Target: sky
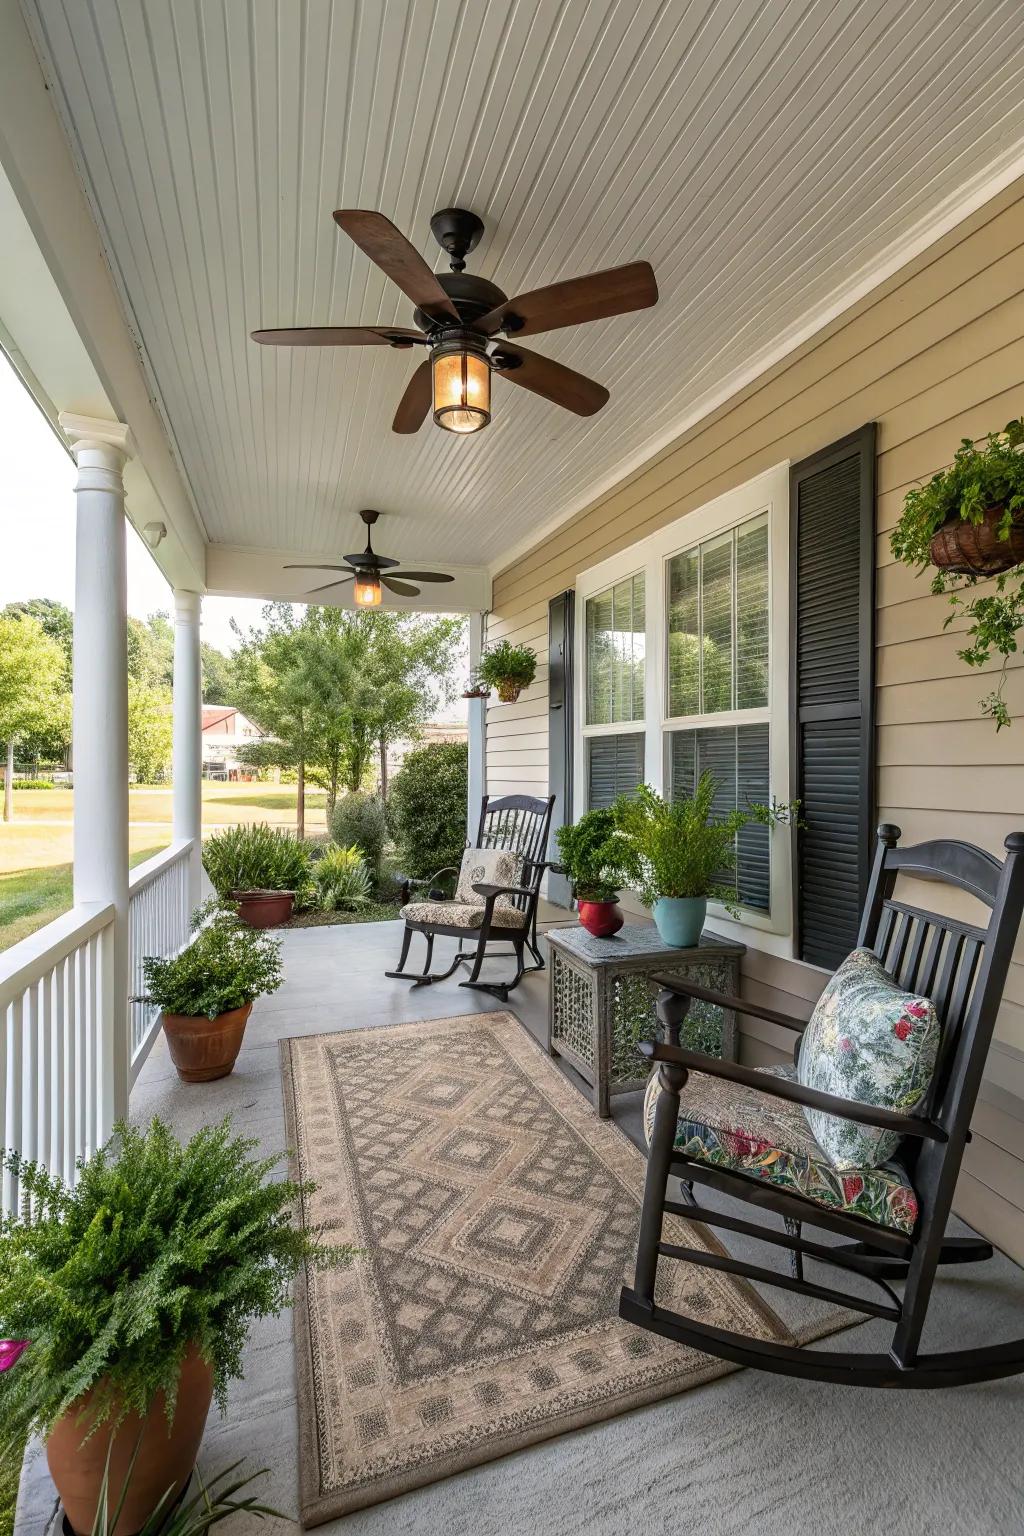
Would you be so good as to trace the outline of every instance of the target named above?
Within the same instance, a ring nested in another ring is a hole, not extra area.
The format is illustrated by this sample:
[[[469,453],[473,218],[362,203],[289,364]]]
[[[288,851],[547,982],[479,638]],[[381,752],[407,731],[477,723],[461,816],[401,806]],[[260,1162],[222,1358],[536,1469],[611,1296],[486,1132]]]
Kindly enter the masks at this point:
[[[0,458],[4,471],[0,478],[0,609],[13,601],[42,597],[59,600],[73,610],[75,565],[75,465],[48,422],[7,361],[0,352]],[[127,603],[129,613],[143,619],[157,611],[173,612],[173,593],[144,542],[129,523],[127,529]],[[235,642],[230,625],[234,617],[244,630],[259,623],[264,600],[205,596],[202,602],[202,639],[224,651],[234,650]],[[438,712],[438,719],[465,719],[466,705],[460,698]]]

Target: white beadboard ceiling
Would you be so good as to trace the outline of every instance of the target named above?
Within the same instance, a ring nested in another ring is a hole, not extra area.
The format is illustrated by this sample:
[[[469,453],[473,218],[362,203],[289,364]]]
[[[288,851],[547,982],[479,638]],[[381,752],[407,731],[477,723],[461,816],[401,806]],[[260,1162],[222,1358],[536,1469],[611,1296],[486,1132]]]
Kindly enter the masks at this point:
[[[407,561],[492,564],[554,518],[580,505],[816,320],[1018,154],[1024,131],[1024,6],[1016,0],[417,0],[23,0],[112,266],[199,515],[211,542],[317,553],[361,547],[357,509],[383,508],[377,543]],[[256,326],[410,323],[411,306],[332,223],[335,206],[381,209],[441,271],[447,263],[428,232],[431,212],[454,203],[477,211],[488,227],[468,266],[511,293],[644,256],[653,263],[662,297],[656,309],[532,339],[530,344],[608,385],[611,404],[585,421],[496,379],[493,424],[462,439],[426,424],[414,439],[392,435],[389,422],[418,356],[383,349],[263,350],[247,339]]]

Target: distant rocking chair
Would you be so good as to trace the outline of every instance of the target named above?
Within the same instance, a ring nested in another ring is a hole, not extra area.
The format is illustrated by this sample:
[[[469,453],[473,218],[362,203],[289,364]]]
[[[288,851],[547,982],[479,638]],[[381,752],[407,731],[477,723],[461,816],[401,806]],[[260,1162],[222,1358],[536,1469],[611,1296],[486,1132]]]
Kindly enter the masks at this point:
[[[445,868],[415,885],[428,887],[427,899],[410,902],[401,910],[406,923],[398,969],[384,973],[390,978],[410,981],[416,987],[449,979],[461,965],[470,965],[470,975],[459,985],[488,992],[505,1001],[526,972],[545,968],[538,945],[536,927],[541,880],[548,865],[546,857],[554,799],[512,795],[498,798],[483,797],[476,844],[467,846],[461,869]],[[516,961],[516,973],[510,982],[479,981],[481,968],[495,943],[509,944]],[[452,964],[439,974],[430,972],[434,941],[439,935],[459,940]],[[412,975],[404,970],[414,932],[423,934],[427,945],[422,973]],[[450,900],[434,887],[443,876],[457,875],[456,891]],[[525,956],[527,948],[536,963],[527,966]],[[488,880],[488,871],[496,871],[496,878]]]
[[[909,1115],[802,1086],[795,1080],[679,1048],[679,1029],[693,999],[712,1002],[799,1032],[804,1022],[742,1000],[719,995],[675,977],[660,978],[658,1010],[665,1041],[639,1048],[661,1066],[652,1129],[634,1285],[621,1291],[620,1315],[641,1327],[739,1365],[833,1383],[880,1387],[946,1387],[1001,1378],[1024,1371],[1024,1339],[943,1353],[920,1353],[919,1346],[938,1265],[990,1259],[993,1249],[980,1237],[946,1238],[945,1230],[997,1012],[1024,905],[1024,832],[1007,836],[1005,863],[964,842],[940,840],[900,849],[898,827],[882,825],[857,945],[870,949],[901,988],[931,999],[941,1026],[938,1060],[926,1099]],[[908,1204],[918,1212],[911,1228],[824,1205],[771,1179],[785,1155],[766,1155],[756,1173],[701,1160],[701,1116],[713,1100],[719,1112],[730,1094],[752,1096],[785,1125],[790,1104],[807,1144],[802,1105],[864,1125],[899,1132]],[[889,1353],[811,1351],[711,1326],[661,1307],[654,1298],[659,1259],[686,1261],[831,1302],[894,1323]],[[789,1252],[790,1274],[663,1239],[664,1213],[762,1240]],[[899,875],[946,883],[975,897],[991,910],[984,928],[949,919],[893,899]],[[877,1301],[808,1282],[802,1274],[805,1256],[865,1278],[882,1292]],[[706,1185],[783,1218],[782,1231],[699,1204],[692,1185]],[[801,1236],[803,1222],[848,1239],[838,1246],[810,1241]],[[685,1092],[691,1070],[712,1080],[703,1105]],[[682,1200],[669,1199],[669,1176],[680,1178]],[[890,1285],[905,1279],[902,1298]]]

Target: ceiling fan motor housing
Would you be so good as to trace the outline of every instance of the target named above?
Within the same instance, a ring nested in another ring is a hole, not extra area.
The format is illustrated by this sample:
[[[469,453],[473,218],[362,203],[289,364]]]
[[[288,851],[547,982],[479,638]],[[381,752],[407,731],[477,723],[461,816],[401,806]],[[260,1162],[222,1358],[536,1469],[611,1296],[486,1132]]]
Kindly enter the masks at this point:
[[[437,280],[453,303],[463,324],[468,327],[477,319],[505,302],[506,296],[497,285],[477,275],[461,272],[437,273]],[[418,308],[414,311],[414,322],[423,330],[430,334],[437,328],[438,322]]]

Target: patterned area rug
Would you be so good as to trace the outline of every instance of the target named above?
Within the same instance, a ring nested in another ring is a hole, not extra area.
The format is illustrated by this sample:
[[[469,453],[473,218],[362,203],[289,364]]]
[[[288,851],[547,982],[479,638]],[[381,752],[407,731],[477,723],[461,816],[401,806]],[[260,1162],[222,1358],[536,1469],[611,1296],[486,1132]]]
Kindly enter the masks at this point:
[[[299,1389],[302,1523],[309,1527],[579,1426],[594,1423],[725,1374],[733,1367],[625,1324],[616,1316],[620,1285],[632,1272],[645,1166],[643,1157],[613,1122],[601,1120],[510,1014],[494,1013],[281,1041],[289,1136],[302,1178],[318,1182],[303,1219],[366,1251],[350,1269],[311,1275],[297,1294],[295,1320]],[[784,1326],[743,1281],[689,1265],[665,1263],[658,1301],[725,1328],[793,1341]],[[684,1241],[721,1252],[708,1229],[688,1223]]]

